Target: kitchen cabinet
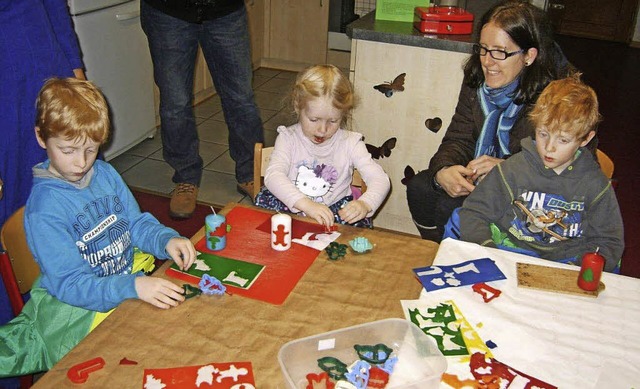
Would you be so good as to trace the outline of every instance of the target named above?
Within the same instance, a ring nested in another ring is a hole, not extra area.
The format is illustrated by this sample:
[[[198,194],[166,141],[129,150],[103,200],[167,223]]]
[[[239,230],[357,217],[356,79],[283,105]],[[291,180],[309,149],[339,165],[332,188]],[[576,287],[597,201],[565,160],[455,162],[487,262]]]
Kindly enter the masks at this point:
[[[260,62],[263,56],[264,48],[265,36],[268,36],[268,30],[265,30],[265,4],[266,6],[265,0],[246,0],[245,2],[249,26],[249,31],[251,42],[252,60],[253,68],[256,69],[260,67]]]
[[[408,165],[416,172],[427,168],[430,159],[435,153],[453,116],[463,75],[462,67],[469,54],[459,52],[353,39],[350,75],[356,94],[360,99],[360,104],[354,111],[351,123],[352,130],[363,134],[367,143],[378,147],[391,137],[395,137],[397,141],[389,156],[377,160],[391,179],[392,188],[389,196],[374,218],[374,226],[417,235],[407,204],[406,187],[401,181],[405,176],[405,169]],[[406,73],[403,92],[394,92],[390,97],[373,88],[379,84],[391,82],[401,73]],[[428,130],[425,123],[429,119],[442,123],[437,131]]]
[[[629,43],[633,35],[633,28],[638,7],[638,0],[549,0],[547,11],[556,32],[560,34],[614,41]]]
[[[265,10],[265,24],[268,34],[265,38],[263,58],[260,66],[296,71],[312,64],[325,63],[327,58],[329,7],[329,0],[265,0],[269,2]]]

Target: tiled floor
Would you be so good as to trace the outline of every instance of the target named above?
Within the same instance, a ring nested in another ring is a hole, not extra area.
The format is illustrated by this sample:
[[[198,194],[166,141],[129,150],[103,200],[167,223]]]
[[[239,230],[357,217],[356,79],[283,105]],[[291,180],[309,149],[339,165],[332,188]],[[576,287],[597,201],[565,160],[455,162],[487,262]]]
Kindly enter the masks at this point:
[[[235,165],[229,154],[228,145],[228,131],[223,115],[219,97],[216,95],[194,107],[200,142],[200,153],[204,163],[203,175],[198,197],[199,202],[221,206],[229,202],[251,203],[250,198],[237,193],[234,172]],[[131,188],[136,188],[168,195],[173,191],[174,184],[171,180],[174,171],[163,159],[160,135],[143,142],[110,161]],[[296,120],[285,100],[297,73],[262,68],[255,71],[253,80],[256,102],[260,110],[265,132],[265,146],[272,146],[275,140],[277,125],[291,125]]]

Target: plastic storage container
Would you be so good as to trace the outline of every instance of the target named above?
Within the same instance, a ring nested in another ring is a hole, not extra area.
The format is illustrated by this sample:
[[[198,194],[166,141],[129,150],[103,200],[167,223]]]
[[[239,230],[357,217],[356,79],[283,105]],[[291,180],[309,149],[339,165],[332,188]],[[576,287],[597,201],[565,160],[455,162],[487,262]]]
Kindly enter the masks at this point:
[[[369,345],[384,344],[393,350],[392,355],[398,359],[385,389],[424,389],[439,388],[442,375],[448,366],[446,360],[431,337],[425,334],[416,326],[407,320],[391,318],[346,328],[288,342],[279,351],[278,358],[287,389],[303,389],[307,387],[306,375],[310,373],[321,373],[317,360],[323,357],[334,357],[349,365],[359,359],[353,345]]]

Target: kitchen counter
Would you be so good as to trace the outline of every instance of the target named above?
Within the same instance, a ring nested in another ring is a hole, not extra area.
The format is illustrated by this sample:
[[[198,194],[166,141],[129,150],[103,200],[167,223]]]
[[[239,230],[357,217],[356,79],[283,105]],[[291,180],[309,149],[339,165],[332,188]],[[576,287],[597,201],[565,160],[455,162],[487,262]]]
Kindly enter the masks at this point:
[[[441,35],[423,34],[413,27],[413,23],[382,20],[375,20],[375,10],[346,26],[346,32],[349,37],[354,39],[426,48],[451,51],[470,54],[472,49],[472,45],[475,41],[474,35]],[[474,30],[475,32],[476,21],[474,18]]]

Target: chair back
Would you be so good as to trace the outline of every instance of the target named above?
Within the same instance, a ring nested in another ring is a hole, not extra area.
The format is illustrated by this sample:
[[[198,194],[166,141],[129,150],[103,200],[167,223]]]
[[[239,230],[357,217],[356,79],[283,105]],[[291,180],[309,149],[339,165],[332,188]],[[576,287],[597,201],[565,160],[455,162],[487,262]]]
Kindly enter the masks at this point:
[[[254,147],[254,178],[253,201],[264,184],[264,176],[269,163],[271,154],[274,148],[272,147],[263,147],[263,143],[256,143]],[[354,170],[352,178],[351,186],[359,189],[361,194],[366,191],[366,185],[360,174],[357,170]]]
[[[254,147],[254,182],[252,198],[254,200],[264,184],[264,178],[269,162],[273,147],[263,147],[263,143],[256,143]]]
[[[596,152],[597,159],[601,169],[607,178],[611,179],[613,175],[614,171],[614,164],[610,157],[603,152],[599,149],[597,149]]]
[[[25,294],[30,290],[33,283],[40,273],[40,270],[32,255],[27,243],[24,227],[24,214],[25,208],[22,207],[7,219],[0,232],[0,239],[3,247],[8,254],[13,272],[15,276],[20,293]]]

